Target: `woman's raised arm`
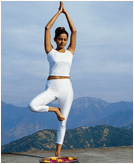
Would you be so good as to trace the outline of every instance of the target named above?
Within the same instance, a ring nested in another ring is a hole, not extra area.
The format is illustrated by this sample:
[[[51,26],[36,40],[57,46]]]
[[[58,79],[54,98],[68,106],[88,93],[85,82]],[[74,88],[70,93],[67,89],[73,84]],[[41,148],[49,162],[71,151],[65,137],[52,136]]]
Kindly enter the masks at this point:
[[[58,17],[62,12],[61,3],[60,6],[59,10],[52,18],[48,23],[45,28],[45,32],[44,43],[45,50],[47,54],[51,51],[53,47],[52,48],[51,39],[51,35],[50,30],[52,26]]]
[[[65,15],[67,19],[71,32],[70,44],[69,45],[67,49],[68,49],[73,55],[75,50],[76,44],[76,32],[77,32],[73,23],[67,11],[66,11],[62,1],[59,3],[61,3],[62,11]]]

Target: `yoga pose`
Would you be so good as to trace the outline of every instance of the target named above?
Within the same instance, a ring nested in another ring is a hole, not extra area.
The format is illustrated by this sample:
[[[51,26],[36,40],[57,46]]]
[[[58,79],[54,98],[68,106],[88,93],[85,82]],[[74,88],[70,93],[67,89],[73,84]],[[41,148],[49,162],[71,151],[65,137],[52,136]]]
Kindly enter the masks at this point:
[[[58,12],[52,17],[52,18],[46,26],[45,29],[44,45],[47,56],[47,57],[49,64],[49,77],[48,77],[45,91],[40,94],[31,101],[29,105],[30,110],[34,112],[55,112],[57,116],[59,121],[58,122],[57,139],[56,143],[57,143],[55,156],[60,158],[60,153],[62,146],[65,134],[66,128],[66,124],[69,112],[72,104],[73,98],[73,91],[72,86],[69,75],[72,62],[73,55],[75,50],[76,42],[76,30],[72,21],[67,11],[66,11],[62,1],[61,0],[60,5]],[[55,31],[55,35],[54,40],[56,43],[57,47],[58,48],[54,49],[51,43],[51,37],[50,30],[52,26],[58,17],[61,13],[64,13],[68,22],[71,32],[70,43],[66,51],[65,49],[68,39],[68,34],[64,27],[58,27]],[[46,105],[54,100],[58,99],[59,105],[60,103],[60,108],[52,107]]]

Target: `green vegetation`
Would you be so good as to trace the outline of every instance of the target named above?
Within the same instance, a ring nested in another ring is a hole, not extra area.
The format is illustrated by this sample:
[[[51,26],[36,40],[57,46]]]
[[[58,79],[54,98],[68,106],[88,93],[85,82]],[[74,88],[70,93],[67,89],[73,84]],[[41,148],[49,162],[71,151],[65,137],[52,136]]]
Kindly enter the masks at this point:
[[[133,143],[133,133],[131,130],[127,130],[122,128],[118,128],[110,126],[104,125],[100,125],[102,126],[89,127],[85,127],[68,130],[66,132],[65,138],[64,140],[63,149],[69,149],[84,148],[82,149],[89,148],[108,147],[126,146],[134,144]],[[56,135],[57,131],[55,130],[43,130],[23,138],[14,141],[9,144],[2,146],[2,153],[9,152],[16,152],[29,151],[48,150],[52,150],[56,148],[56,142],[55,144],[56,139]]]

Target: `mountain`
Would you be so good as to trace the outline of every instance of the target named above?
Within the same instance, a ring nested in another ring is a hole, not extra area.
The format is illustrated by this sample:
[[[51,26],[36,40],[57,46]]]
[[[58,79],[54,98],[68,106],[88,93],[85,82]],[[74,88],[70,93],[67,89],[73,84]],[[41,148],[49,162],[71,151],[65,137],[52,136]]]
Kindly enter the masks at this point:
[[[26,101],[19,103],[13,103],[12,105],[20,107],[27,107],[28,106],[28,102],[24,102]]]
[[[1,101],[1,106],[6,106],[7,104],[5,102]]]
[[[110,126],[102,125],[104,126],[87,127],[72,129],[66,131],[65,139],[63,145],[63,149],[72,149],[83,148],[81,149],[90,148],[106,147],[125,146],[132,145],[133,143],[133,132],[130,130],[126,130],[122,128],[117,128]],[[2,153],[13,152],[19,152],[45,150],[54,150],[56,147],[56,142],[55,144],[56,138],[56,130],[45,130],[34,133],[33,135],[31,135],[27,136],[15,141],[5,145],[1,148]]]
[[[123,128],[128,130],[132,130],[133,132],[133,124],[128,125],[121,128]]]
[[[110,125],[116,127],[120,127],[127,126],[133,123],[133,110],[125,109],[121,110],[120,110],[113,114],[101,120],[96,122],[95,124],[94,122],[94,126],[97,125]],[[90,122],[89,124],[87,123],[83,126],[90,126]]]
[[[71,123],[73,119],[74,121],[74,117],[78,118],[72,123],[74,124],[70,124],[72,128],[83,126],[85,126],[86,123],[91,126],[94,126],[95,123],[100,120],[105,118],[114,113],[120,110],[127,109],[133,109],[133,103],[131,102],[127,102],[123,101],[114,103],[109,103],[105,101],[98,98],[88,97],[84,97],[74,100],[72,107],[69,116],[68,121],[68,125],[70,120]]]
[[[1,144],[3,145],[8,143],[14,140],[19,139],[25,136],[30,135],[40,130],[49,129],[57,129],[57,126],[58,122],[55,113],[50,112],[46,113],[36,113],[32,112],[27,108],[29,107],[21,107],[13,106],[13,105],[2,102],[1,105]],[[94,123],[109,116],[110,115],[120,110],[129,109],[133,110],[133,103],[131,102],[125,102],[109,103],[105,101],[98,98],[87,97],[83,97],[75,100],[73,102],[68,119],[67,124],[67,129],[72,129],[83,126],[87,123],[91,126],[94,126]],[[51,103],[50,106],[55,106],[60,107],[58,106],[60,105]]]
[[[32,112],[26,107],[17,107],[10,104],[8,106],[8,104],[1,107],[1,143],[2,145],[8,143],[12,141],[34,133],[40,130],[45,129],[56,129],[57,127],[57,118],[55,114],[53,113],[36,113]],[[52,118],[54,119],[49,119]]]

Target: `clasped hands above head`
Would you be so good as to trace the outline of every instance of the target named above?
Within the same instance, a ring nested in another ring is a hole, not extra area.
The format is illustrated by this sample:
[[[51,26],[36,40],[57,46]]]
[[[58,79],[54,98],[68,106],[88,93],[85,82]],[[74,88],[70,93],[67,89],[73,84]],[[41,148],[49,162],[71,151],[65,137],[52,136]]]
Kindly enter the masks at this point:
[[[62,1],[60,1],[60,4],[59,11],[61,11],[61,13],[65,13],[66,11],[64,5]]]

